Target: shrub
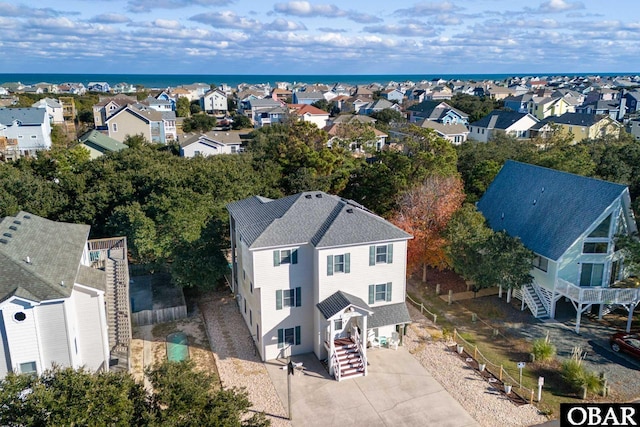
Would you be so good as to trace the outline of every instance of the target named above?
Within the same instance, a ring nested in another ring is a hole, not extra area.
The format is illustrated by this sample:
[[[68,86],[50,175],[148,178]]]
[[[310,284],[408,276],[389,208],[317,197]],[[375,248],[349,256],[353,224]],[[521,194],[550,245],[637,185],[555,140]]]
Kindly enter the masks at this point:
[[[571,358],[565,360],[562,364],[562,377],[571,385],[574,390],[586,389],[586,393],[597,393],[601,391],[603,385],[601,380],[596,373],[586,370],[582,363],[584,355],[579,347],[574,347]]]
[[[532,352],[534,356],[536,361],[542,362],[552,360],[556,355],[557,348],[549,341],[549,337],[547,334],[547,337],[543,339],[538,339],[534,340]]]

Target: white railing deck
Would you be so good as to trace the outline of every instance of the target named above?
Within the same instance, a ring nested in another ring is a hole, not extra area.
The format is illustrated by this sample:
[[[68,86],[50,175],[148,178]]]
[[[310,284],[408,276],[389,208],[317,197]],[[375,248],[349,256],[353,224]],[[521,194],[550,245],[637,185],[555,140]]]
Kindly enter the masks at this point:
[[[640,301],[640,288],[614,288],[592,287],[581,287],[562,279],[558,279],[555,288],[556,292],[573,300],[580,303],[595,304],[628,304]]]

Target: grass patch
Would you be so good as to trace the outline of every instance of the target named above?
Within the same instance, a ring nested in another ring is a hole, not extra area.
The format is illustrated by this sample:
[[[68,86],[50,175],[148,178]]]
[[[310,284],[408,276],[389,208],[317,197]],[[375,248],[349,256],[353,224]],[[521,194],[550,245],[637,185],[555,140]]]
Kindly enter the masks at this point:
[[[420,285],[417,281],[412,288],[411,297],[418,302],[422,302],[428,310],[438,315],[437,324],[443,331],[444,336],[455,330],[457,334],[473,347],[461,343],[472,356],[477,347],[478,357],[486,359],[488,369],[498,375],[502,365],[503,381],[512,383],[514,391],[522,394],[525,399],[530,400],[530,391],[526,392],[519,386],[519,371],[516,363],[522,361],[527,362],[522,374],[522,387],[535,391],[534,395],[537,396],[538,377],[544,376],[544,384],[541,403],[535,403],[541,412],[550,416],[558,416],[560,403],[577,403],[581,401],[561,373],[561,363],[553,357],[547,359],[541,354],[536,356],[536,362],[531,363],[532,343],[517,335],[510,334],[501,328],[501,322],[511,321],[514,315],[530,315],[526,313],[514,313],[512,308],[507,305],[504,299],[500,300],[496,297],[486,297],[455,302],[450,305],[429,289],[432,287],[420,289]],[[541,352],[546,354],[556,353],[551,350],[552,344],[548,343]],[[472,322],[472,313],[477,314],[478,321]]]

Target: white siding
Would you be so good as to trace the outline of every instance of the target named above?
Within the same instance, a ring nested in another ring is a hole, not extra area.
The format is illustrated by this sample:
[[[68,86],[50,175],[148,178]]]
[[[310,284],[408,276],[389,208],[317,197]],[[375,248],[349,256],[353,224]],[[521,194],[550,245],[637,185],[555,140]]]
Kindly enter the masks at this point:
[[[40,344],[42,356],[43,369],[50,369],[54,363],[63,366],[69,366],[71,365],[65,316],[64,303],[59,302],[57,303],[45,303],[34,308],[37,314],[37,324],[40,340]]]
[[[7,334],[7,338],[11,354],[12,369],[19,371],[20,363],[32,362],[36,362],[38,373],[41,373],[43,368],[38,344],[39,342],[36,324],[36,317],[33,308],[26,308],[19,304],[13,303],[9,303],[3,307],[2,314]],[[25,320],[21,322],[17,322],[14,318],[16,312],[23,312],[26,316]]]
[[[273,266],[273,249],[256,251],[253,252],[253,270],[260,273],[254,279],[254,286],[260,287],[261,305],[260,303],[262,344],[264,348],[264,356],[265,360],[288,355],[289,349],[278,349],[278,329],[301,327],[301,344],[293,346],[290,350],[292,354],[310,353],[313,349],[313,317],[315,310],[315,305],[313,291],[313,248],[308,245],[277,248],[281,250],[285,249],[298,250],[297,264],[283,264],[279,266]],[[300,307],[284,307],[280,310],[276,310],[276,290],[292,289],[297,287],[301,288],[302,298]],[[251,330],[255,331],[255,324]]]
[[[316,303],[321,301],[340,290],[360,298],[368,304],[369,285],[392,282],[392,298],[391,302],[375,303],[370,306],[375,307],[380,305],[404,302],[406,286],[406,241],[395,241],[393,245],[393,262],[389,264],[381,264],[369,265],[369,245],[318,250],[318,299]],[[350,252],[350,273],[335,273],[331,276],[327,276],[327,255],[338,255]],[[385,245],[390,242],[382,242],[377,245]]]
[[[100,298],[96,295],[91,295],[83,290],[76,287],[73,292],[75,303],[75,320],[77,324],[77,344],[80,363],[92,370],[100,369],[105,363],[108,367],[108,354],[105,354],[105,342],[108,338],[106,329],[103,328],[100,310],[105,310]]]

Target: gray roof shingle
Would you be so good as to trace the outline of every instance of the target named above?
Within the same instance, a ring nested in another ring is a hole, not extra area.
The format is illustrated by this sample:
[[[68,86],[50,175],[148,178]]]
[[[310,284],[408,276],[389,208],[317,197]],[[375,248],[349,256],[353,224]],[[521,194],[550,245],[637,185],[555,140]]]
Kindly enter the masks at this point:
[[[515,123],[528,115],[528,113],[522,113],[511,111],[494,110],[486,116],[475,122],[470,124],[470,126],[494,129],[507,129]]]
[[[46,110],[41,108],[0,108],[0,124],[10,125],[16,120],[24,124],[41,124],[45,122],[46,116]]]
[[[392,240],[402,240],[411,239],[410,235],[394,225],[370,212],[357,203],[318,191],[310,191],[275,200],[253,197],[228,204],[227,208],[236,222],[236,229],[249,248],[261,248],[310,243],[316,247],[329,247],[369,243]]]
[[[90,227],[86,225],[71,224],[51,221],[25,212],[20,212],[14,217],[6,217],[0,221],[0,300],[4,300],[11,295],[21,296],[37,301],[69,297],[77,277],[81,258],[87,241]]]
[[[373,311],[362,299],[347,293],[341,291],[337,291],[316,305],[326,320],[330,318],[339,312],[344,310],[348,307],[353,305],[366,310]]]
[[[388,325],[394,325],[406,323],[411,323],[411,319],[405,302],[400,302],[402,303],[389,304],[371,308],[374,314],[368,317],[368,328],[375,328]]]
[[[626,186],[514,161],[509,160],[504,165],[477,205],[478,210],[484,215],[493,230],[505,230],[509,235],[519,237],[525,246],[536,253],[552,260],[558,260],[566,251],[627,188]]]

